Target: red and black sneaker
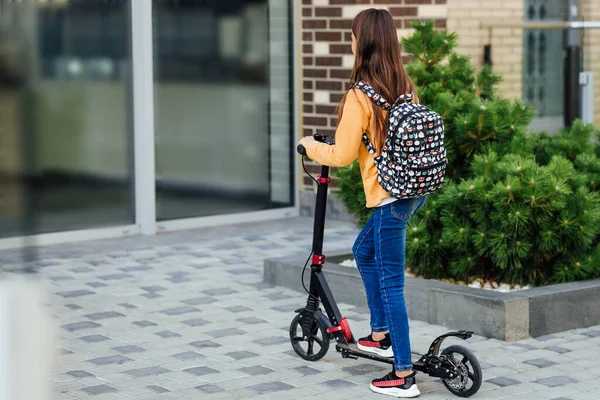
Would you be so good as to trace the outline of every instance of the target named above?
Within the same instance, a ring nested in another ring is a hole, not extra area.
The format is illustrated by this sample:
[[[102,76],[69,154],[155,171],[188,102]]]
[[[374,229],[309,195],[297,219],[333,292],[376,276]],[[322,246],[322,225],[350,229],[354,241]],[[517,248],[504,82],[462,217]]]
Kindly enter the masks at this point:
[[[373,340],[371,333],[369,336],[358,339],[357,347],[361,350],[372,353],[376,354],[383,357],[393,357],[393,352],[391,340],[389,334],[386,334],[384,338],[380,341]]]
[[[413,398],[419,396],[420,392],[416,383],[415,373],[414,371],[409,375],[403,378],[397,377],[394,370],[380,379],[374,379],[370,385],[371,390],[375,392],[401,398]]]

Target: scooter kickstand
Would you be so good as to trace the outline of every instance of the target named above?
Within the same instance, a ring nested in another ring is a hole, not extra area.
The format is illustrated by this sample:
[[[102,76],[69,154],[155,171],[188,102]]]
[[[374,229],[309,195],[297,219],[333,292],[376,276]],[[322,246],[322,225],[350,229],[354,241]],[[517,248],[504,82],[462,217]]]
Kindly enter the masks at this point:
[[[342,352],[342,357],[344,358],[348,358],[356,360],[358,360],[358,356],[355,356],[351,355],[349,351],[344,349],[344,350],[340,351]]]

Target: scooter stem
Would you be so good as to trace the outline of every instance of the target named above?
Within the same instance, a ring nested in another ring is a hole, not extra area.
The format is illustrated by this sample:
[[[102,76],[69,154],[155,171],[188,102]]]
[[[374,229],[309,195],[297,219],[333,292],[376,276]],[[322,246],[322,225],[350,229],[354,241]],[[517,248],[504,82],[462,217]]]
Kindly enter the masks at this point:
[[[329,171],[329,167],[324,165],[321,167],[321,175],[317,177],[319,184],[317,191],[315,211],[315,216],[313,234],[313,239],[312,250],[314,255],[318,256],[322,255],[323,247],[324,233],[326,212],[328,188],[330,182]]]

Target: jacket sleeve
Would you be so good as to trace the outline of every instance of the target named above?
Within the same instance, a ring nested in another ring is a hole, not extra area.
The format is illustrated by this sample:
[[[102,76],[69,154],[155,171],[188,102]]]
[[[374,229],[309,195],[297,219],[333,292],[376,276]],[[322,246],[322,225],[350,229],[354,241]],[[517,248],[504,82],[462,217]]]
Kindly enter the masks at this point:
[[[364,96],[364,99],[369,99],[361,92],[357,93],[357,89],[352,89],[348,94],[342,112],[342,116],[335,133],[335,145],[328,145],[324,143],[312,142],[306,147],[307,156],[311,159],[323,165],[334,167],[341,167],[349,165],[358,158],[359,149],[362,143],[362,134],[367,131],[373,109],[358,98]]]

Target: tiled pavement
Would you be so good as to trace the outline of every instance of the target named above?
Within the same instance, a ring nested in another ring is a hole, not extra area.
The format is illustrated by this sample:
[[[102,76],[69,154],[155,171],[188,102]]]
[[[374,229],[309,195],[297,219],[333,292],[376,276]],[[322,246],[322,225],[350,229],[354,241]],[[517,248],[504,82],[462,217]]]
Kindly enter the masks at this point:
[[[48,247],[39,252],[40,271],[50,296],[49,307],[61,328],[59,364],[53,377],[55,399],[256,399],[380,399],[388,397],[369,392],[368,381],[387,372],[388,366],[365,360],[342,359],[332,347],[323,360],[311,363],[298,358],[291,349],[287,329],[296,309],[304,304],[305,295],[262,283],[263,258],[308,251],[311,240],[311,219],[298,219],[166,234],[151,238],[134,238]],[[475,399],[600,399],[600,326],[511,343],[476,336],[465,343],[482,362],[485,381]],[[328,223],[325,249],[350,248],[357,230],[339,223]],[[411,325],[412,349],[425,351],[433,337],[448,330],[443,327],[413,321]],[[420,374],[421,398],[434,400],[455,398],[438,382]],[[368,318],[366,310],[340,305],[357,336],[368,331]],[[0,252],[5,265],[17,257],[17,252]],[[445,344],[461,343],[459,339],[448,339]]]

